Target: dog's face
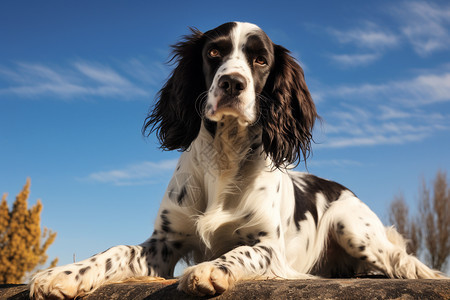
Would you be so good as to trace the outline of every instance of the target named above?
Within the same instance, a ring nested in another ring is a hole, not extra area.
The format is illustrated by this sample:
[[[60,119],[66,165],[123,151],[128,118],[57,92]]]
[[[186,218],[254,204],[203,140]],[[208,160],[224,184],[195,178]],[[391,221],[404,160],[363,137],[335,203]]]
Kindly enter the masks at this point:
[[[247,23],[227,23],[205,33],[206,40],[202,50],[203,64],[203,70],[208,91],[205,107],[205,115],[209,120],[218,122],[228,115],[238,118],[239,122],[243,124],[252,124],[257,119],[258,109],[257,95],[262,92],[274,62],[274,53],[273,44],[267,35],[256,25]]]
[[[163,149],[172,150],[178,149],[186,150],[197,137],[203,122],[206,118],[210,133],[214,135],[215,124],[235,117],[242,126],[254,126],[261,130],[263,148],[266,154],[270,156],[275,166],[298,162],[301,157],[306,158],[309,152],[313,126],[317,115],[315,107],[305,82],[303,71],[287,49],[272,42],[266,34],[257,26],[250,23],[230,22],[203,33],[195,29],[181,41],[173,46],[174,55],[172,60],[176,66],[167,82],[160,91],[157,102],[144,125],[144,132],[156,131]]]

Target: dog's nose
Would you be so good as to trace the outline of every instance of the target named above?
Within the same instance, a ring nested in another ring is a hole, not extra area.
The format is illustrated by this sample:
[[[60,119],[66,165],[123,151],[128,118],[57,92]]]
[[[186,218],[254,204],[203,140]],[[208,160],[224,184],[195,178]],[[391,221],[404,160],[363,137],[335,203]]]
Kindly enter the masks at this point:
[[[227,75],[223,75],[219,80],[218,84],[221,89],[228,95],[234,97],[234,96],[238,96],[243,90],[245,90],[247,83],[245,79],[242,75],[236,74],[229,74]]]

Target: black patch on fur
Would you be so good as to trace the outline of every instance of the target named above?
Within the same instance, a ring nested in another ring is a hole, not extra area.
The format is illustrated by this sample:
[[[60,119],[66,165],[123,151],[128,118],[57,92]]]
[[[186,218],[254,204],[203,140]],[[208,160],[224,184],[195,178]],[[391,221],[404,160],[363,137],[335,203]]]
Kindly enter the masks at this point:
[[[362,256],[361,255],[360,260],[366,260],[367,258],[367,256]]]
[[[244,216],[244,219],[247,220],[251,218],[254,214],[255,213],[251,212],[247,214]]]
[[[245,255],[249,258],[251,258],[251,255],[248,250],[247,252],[246,250]]]
[[[105,273],[109,271],[111,269],[112,265],[111,258],[109,258],[106,260],[105,269]]]
[[[263,237],[268,235],[268,233],[264,231],[260,231],[259,233],[258,231],[258,236]]]
[[[136,253],[135,249],[133,248],[131,248],[130,255],[130,261],[134,260]]]
[[[219,265],[219,267],[218,268],[226,274],[230,273],[229,272],[228,268],[227,267],[223,265]]]
[[[279,181],[277,187],[276,192],[278,193],[280,189],[280,183]]]
[[[187,193],[186,186],[183,186],[177,198],[177,201],[179,205],[181,205],[184,197],[185,197],[186,193]]]
[[[131,248],[130,255],[129,264],[128,262],[131,271],[134,273],[135,269],[134,268],[133,262],[136,255],[136,252],[134,248]]]
[[[181,249],[183,245],[183,243],[179,241],[175,241],[177,242],[173,242],[173,244],[172,244],[175,249]]]
[[[71,271],[65,271],[63,272],[67,275],[69,275],[73,272]]]
[[[364,251],[366,247],[364,246],[360,246],[359,249],[360,251]]]
[[[354,248],[353,243],[352,245],[351,239],[348,239],[347,243],[350,248]]]
[[[270,264],[270,257],[268,256],[266,256],[264,257],[266,261],[266,265],[269,266]]]
[[[340,222],[337,223],[337,228],[336,233],[340,235],[343,235],[344,233],[343,229],[346,227]]]
[[[151,239],[149,243],[148,254],[152,255],[150,256],[155,256],[157,251],[156,247],[157,243],[157,240],[155,239]]]
[[[160,216],[162,220],[162,222],[161,229],[165,232],[172,232],[171,228],[170,227],[171,223],[168,218],[167,216],[168,212],[167,210],[163,210]]]
[[[88,271],[91,267],[89,266],[86,267],[79,270],[79,274],[82,275]]]
[[[266,252],[267,252],[271,259],[273,254],[273,249],[270,248],[263,245],[259,245],[261,246],[257,246],[260,248]]]
[[[310,212],[313,217],[317,227],[318,218],[318,214],[317,212],[315,194],[312,194],[307,191],[303,192],[297,185],[293,180],[294,195],[295,199],[294,218],[295,224],[297,228],[297,231],[300,231],[300,222],[306,219],[306,212]],[[307,189],[307,187],[304,188]]]
[[[260,241],[260,239],[259,238],[255,238],[255,235],[250,233],[250,234],[247,235],[247,244],[251,246],[253,246],[259,243]]]
[[[349,189],[335,182],[326,180],[315,176],[307,174],[300,177],[292,176],[295,200],[294,218],[298,230],[300,230],[299,222],[300,222],[306,219],[306,213],[310,212],[314,219],[316,227],[318,223],[318,216],[316,204],[316,197],[317,193],[322,193],[328,202],[336,201],[342,192]],[[298,187],[302,186],[303,190]]]
[[[277,237],[280,238],[280,226],[278,225],[276,230],[277,232]]]
[[[163,243],[162,245],[161,254],[163,261],[166,262],[168,261],[168,258],[169,256],[172,252],[168,247],[166,243]]]
[[[217,127],[217,123],[209,120],[205,118],[204,121],[204,125],[205,129],[209,132],[212,137],[214,138],[216,133]]]

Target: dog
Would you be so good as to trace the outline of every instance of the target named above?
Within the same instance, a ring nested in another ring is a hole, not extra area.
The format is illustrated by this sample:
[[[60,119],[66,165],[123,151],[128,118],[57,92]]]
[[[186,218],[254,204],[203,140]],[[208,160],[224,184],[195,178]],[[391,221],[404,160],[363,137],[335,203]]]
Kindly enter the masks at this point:
[[[138,246],[116,246],[83,261],[42,271],[32,278],[30,295],[36,299],[48,297],[71,298],[88,293],[104,284],[141,276],[172,277],[175,266],[180,259],[196,264],[185,269],[177,288],[189,294],[201,296],[219,294],[231,289],[238,280],[261,278],[287,278],[346,277],[379,272],[391,278],[444,278],[439,272],[431,269],[406,252],[405,241],[393,228],[384,226],[376,215],[348,189],[337,183],[308,174],[292,171],[292,166],[307,158],[311,148],[312,130],[318,115],[305,81],[303,71],[287,49],[272,42],[264,31],[250,23],[230,22],[204,33],[195,29],[180,42],[173,46],[175,68],[159,93],[156,103],[144,123],[143,133],[156,133],[163,149],[183,151],[162,201],[151,237]]]

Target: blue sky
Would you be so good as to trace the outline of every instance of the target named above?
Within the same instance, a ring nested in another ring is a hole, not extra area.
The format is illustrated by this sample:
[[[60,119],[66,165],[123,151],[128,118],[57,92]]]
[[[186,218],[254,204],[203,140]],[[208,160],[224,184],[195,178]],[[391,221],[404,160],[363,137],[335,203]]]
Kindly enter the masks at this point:
[[[316,126],[313,154],[308,163],[308,172],[338,181],[349,187],[386,222],[388,204],[396,194],[403,192],[413,210],[421,177],[430,182],[438,169],[448,170],[450,165],[450,4],[446,1],[248,1],[230,1],[214,3],[209,1],[166,1],[159,3],[148,1],[0,1],[0,193],[9,193],[8,201],[12,202],[29,176],[32,180],[30,205],[41,199],[43,203],[42,224],[59,233],[48,253],[51,258],[58,256],[61,264],[72,262],[73,256],[82,259],[116,244],[138,244],[152,232],[157,210],[179,153],[159,151],[155,137],[143,138],[140,131],[147,112],[157,92],[170,72],[171,67],[165,64],[169,56],[169,45],[174,43],[193,26],[205,31],[228,21],[246,21],[255,23],[267,32],[273,41],[290,49],[304,68],[307,82],[323,121]]]

